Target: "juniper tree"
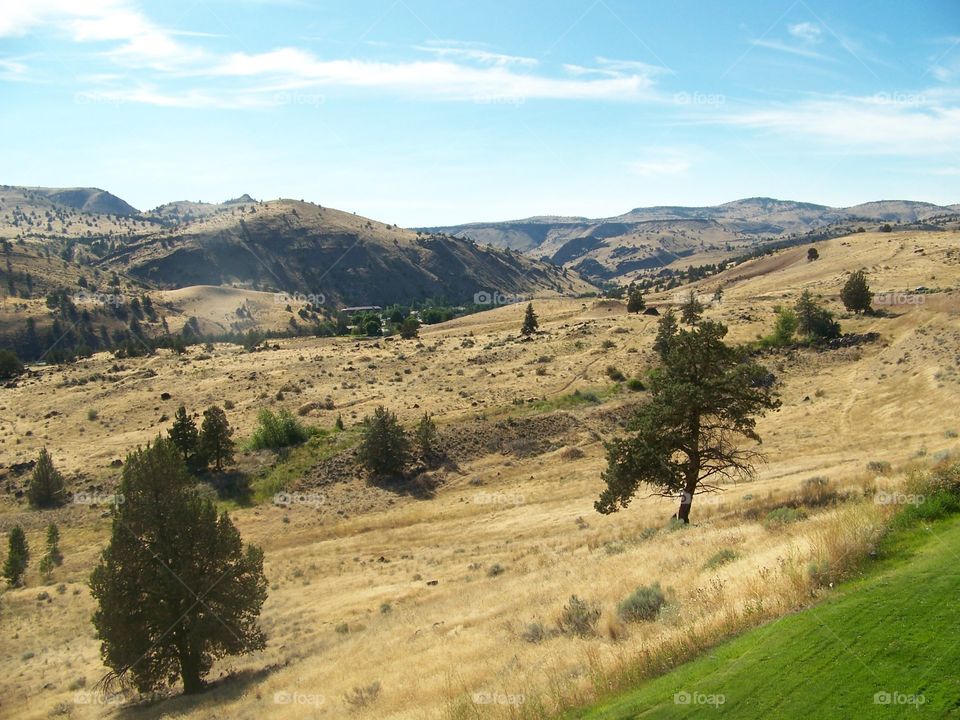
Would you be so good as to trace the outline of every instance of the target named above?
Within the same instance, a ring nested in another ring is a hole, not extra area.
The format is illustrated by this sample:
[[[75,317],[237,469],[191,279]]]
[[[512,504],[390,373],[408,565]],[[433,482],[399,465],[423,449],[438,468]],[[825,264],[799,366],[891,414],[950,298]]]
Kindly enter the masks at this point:
[[[663,358],[669,350],[671,341],[676,334],[678,329],[678,324],[676,314],[672,308],[668,308],[660,318],[658,322],[658,328],[656,337],[652,348]]]
[[[529,303],[526,308],[523,322],[521,332],[524,336],[529,336],[535,333],[539,326],[538,319],[533,307],[532,303]]]
[[[646,306],[642,291],[633,284],[631,282],[628,292],[627,313],[639,313],[643,311]]]
[[[203,412],[203,419],[198,440],[198,452],[200,465],[206,466],[212,462],[217,472],[222,471],[224,464],[233,461],[234,443],[232,439],[233,429],[230,427],[223,409],[214,405]]]
[[[438,439],[438,435],[436,425],[430,414],[424,413],[417,426],[414,433],[414,442],[419,455],[423,459],[429,461],[434,458],[437,451]]]
[[[378,406],[372,416],[364,417],[361,442],[356,453],[360,462],[373,476],[385,476],[401,474],[409,461],[410,445],[407,435],[394,414],[382,406]]]
[[[846,309],[857,314],[871,311],[872,305],[873,294],[869,287],[865,274],[862,270],[858,270],[850,275],[839,295]]]
[[[698,298],[696,291],[691,289],[688,294],[687,298],[681,306],[681,321],[688,325],[696,325],[700,320],[705,308]]]
[[[804,290],[793,308],[797,318],[797,328],[800,333],[812,339],[832,339],[840,336],[841,332],[839,323],[835,321],[832,312],[820,305],[809,290]]]
[[[9,585],[16,586],[21,584],[29,559],[29,551],[24,531],[20,525],[15,525],[8,534],[8,553],[3,568],[3,574]]]
[[[756,417],[780,406],[767,381],[768,372],[748,357],[745,350],[724,344],[727,327],[714,321],[704,321],[690,330],[682,329],[671,339],[661,367],[650,372],[649,388],[652,400],[637,411],[629,426],[632,434],[606,444],[608,466],[602,477],[606,486],[595,505],[598,512],[608,514],[628,506],[641,485],[648,485],[659,495],[681,497],[676,518],[687,523],[695,492],[717,489],[716,479],[752,475],[752,463],[761,457],[755,449],[741,445],[744,441],[760,442],[755,429]]]
[[[51,523],[47,528],[46,539],[47,557],[50,558],[54,565],[60,566],[63,561],[63,556],[59,546],[60,535],[58,527],[55,523]]]
[[[196,460],[195,456],[198,450],[199,432],[195,421],[186,411],[185,406],[181,405],[176,411],[173,424],[168,432],[170,439],[180,452],[185,464],[191,466]]]
[[[266,639],[257,622],[267,591],[261,549],[243,544],[239,533],[226,512],[218,515],[212,501],[199,497],[177,447],[167,438],[158,438],[153,444],[129,454],[124,464],[119,492],[125,501],[114,508],[110,542],[90,578],[91,592],[98,605],[92,620],[101,644],[101,658],[110,671],[102,684],[131,685],[141,692],[149,692],[181,679],[185,693],[199,692],[215,659],[264,649]]]
[[[46,448],[42,448],[33,471],[26,493],[30,505],[36,508],[47,508],[61,505],[66,499],[66,494],[63,476],[55,468],[51,457]]]

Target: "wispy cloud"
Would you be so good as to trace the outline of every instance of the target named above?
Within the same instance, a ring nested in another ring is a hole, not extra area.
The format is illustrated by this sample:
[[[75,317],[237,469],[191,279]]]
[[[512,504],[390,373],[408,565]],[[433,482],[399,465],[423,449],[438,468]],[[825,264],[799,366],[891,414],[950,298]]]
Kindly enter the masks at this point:
[[[756,39],[751,41],[752,45],[758,47],[808,58],[829,61],[834,60],[830,56],[821,52],[811,49],[806,46],[792,45],[776,40]]]
[[[643,157],[628,164],[628,168],[632,174],[644,177],[654,177],[677,176],[686,174],[693,164],[688,155],[680,150],[668,148],[654,148],[646,152]]]
[[[822,31],[819,25],[808,22],[803,22],[794,24],[788,26],[788,32],[793,36],[808,44],[816,44],[821,42]]]
[[[498,66],[515,65],[527,67],[533,67],[538,65],[539,61],[534,58],[500,53],[474,46],[461,43],[435,41],[414,48],[418,50],[432,54],[442,58],[451,58]]]

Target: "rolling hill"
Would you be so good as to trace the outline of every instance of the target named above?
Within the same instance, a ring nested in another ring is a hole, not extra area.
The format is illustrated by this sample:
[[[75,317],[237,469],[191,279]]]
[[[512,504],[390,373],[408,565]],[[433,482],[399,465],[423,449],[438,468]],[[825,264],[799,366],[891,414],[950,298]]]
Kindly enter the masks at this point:
[[[430,230],[474,239],[480,242],[519,250],[532,257],[542,258],[582,272],[597,280],[624,279],[639,270],[711,262],[736,255],[764,240],[798,237],[827,230],[836,235],[851,232],[862,226],[869,230],[885,223],[931,223],[942,226],[960,221],[957,207],[910,201],[879,201],[843,208],[768,198],[749,198],[709,207],[658,206],[635,208],[619,216],[596,219],[576,217],[535,217],[514,221],[470,224],[435,228]]]

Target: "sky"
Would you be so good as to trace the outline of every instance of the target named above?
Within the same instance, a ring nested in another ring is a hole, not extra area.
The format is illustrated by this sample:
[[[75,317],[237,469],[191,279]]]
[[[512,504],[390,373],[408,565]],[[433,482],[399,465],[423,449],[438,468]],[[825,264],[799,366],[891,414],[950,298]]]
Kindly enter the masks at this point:
[[[143,210],[178,199],[217,202],[247,193],[259,199],[297,198],[410,227],[557,215],[606,217],[649,205],[710,205],[756,195],[842,206],[880,199],[912,199],[944,204],[960,203],[960,1],[847,0],[840,3],[815,0],[534,0],[164,0],[0,0],[0,184],[93,187],[107,189]]]

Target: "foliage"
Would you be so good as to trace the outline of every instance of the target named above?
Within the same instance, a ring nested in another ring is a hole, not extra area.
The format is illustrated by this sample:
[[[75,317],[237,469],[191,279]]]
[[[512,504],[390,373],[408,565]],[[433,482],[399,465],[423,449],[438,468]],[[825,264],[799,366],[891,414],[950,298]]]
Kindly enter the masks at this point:
[[[360,463],[374,476],[386,476],[402,474],[409,460],[410,444],[405,432],[394,414],[382,406],[378,406],[372,416],[364,417],[363,424],[362,438],[357,452]]]
[[[8,534],[8,554],[3,569],[3,575],[9,585],[18,587],[21,583],[29,560],[29,551],[24,531],[20,525],[15,525]]]
[[[608,514],[628,506],[641,484],[649,485],[664,496],[681,496],[678,520],[687,523],[694,494],[713,479],[750,476],[753,463],[760,455],[756,450],[737,445],[744,440],[757,442],[756,417],[779,407],[779,402],[766,379],[769,375],[765,368],[750,359],[742,348],[731,347],[722,342],[728,330],[720,322],[704,321],[690,330],[681,330],[671,340],[663,365],[650,373],[651,400],[639,409],[630,424],[631,436],[616,439],[606,445],[608,466],[602,477],[606,486],[595,506],[598,512]]]
[[[539,322],[531,302],[527,306],[524,317],[521,333],[525,336],[530,336],[536,332],[539,326]]]
[[[848,311],[852,311],[857,314],[868,312],[872,311],[872,304],[873,294],[869,287],[865,274],[862,270],[858,270],[850,275],[841,291],[840,296],[845,307]]]
[[[797,318],[797,328],[799,332],[811,339],[831,339],[839,337],[841,332],[839,323],[835,321],[833,314],[820,305],[809,290],[804,290],[793,308]]]
[[[695,325],[701,320],[705,307],[700,301],[695,290],[691,289],[689,292],[685,301],[681,306],[681,320],[684,324],[691,325]]]
[[[405,318],[401,323],[399,332],[402,339],[415,339],[418,337],[420,324],[418,320],[412,315]]]
[[[632,284],[631,284],[628,291],[627,313],[641,313],[646,307],[645,300],[641,289]]]
[[[664,594],[660,587],[659,582],[649,586],[640,586],[629,596],[618,605],[618,615],[624,622],[638,622],[655,620],[666,601]]]
[[[46,508],[62,505],[66,498],[65,482],[62,475],[54,466],[50,455],[46,448],[42,448],[35,466],[26,492],[28,500],[31,506],[37,508]]]
[[[668,308],[660,318],[658,322],[658,328],[656,337],[652,348],[663,358],[668,354],[672,340],[678,331],[678,323],[676,315],[672,308]]]
[[[311,431],[295,418],[285,407],[276,414],[268,409],[262,409],[258,415],[258,426],[254,431],[250,441],[250,447],[255,450],[269,449],[274,450],[300,444],[306,441],[311,435]]]
[[[0,379],[9,379],[17,376],[24,372],[24,367],[18,356],[13,351],[4,349],[0,351]]]
[[[261,549],[243,545],[239,533],[226,513],[218,516],[213,503],[198,496],[180,453],[169,439],[159,437],[154,444],[131,453],[125,461],[119,491],[125,501],[114,509],[111,539],[90,579],[91,592],[98,605],[92,620],[101,642],[101,658],[112,671],[105,680],[132,684],[139,692],[150,692],[181,678],[185,693],[199,692],[215,659],[264,649],[266,637],[256,624],[267,593]]]
[[[574,635],[580,637],[588,637],[596,634],[597,627],[601,614],[601,610],[599,606],[584,600],[574,595],[569,600],[562,610],[558,622],[561,633]]]
[[[435,422],[430,414],[424,413],[417,426],[414,433],[414,441],[417,451],[421,458],[430,459],[434,457],[438,449],[438,434]]]
[[[204,411],[198,442],[198,453],[200,460],[200,464],[206,467],[212,462],[217,471],[222,471],[225,463],[232,462],[235,444],[232,438],[233,430],[229,425],[224,410],[217,406],[212,406]]]
[[[168,432],[170,439],[180,452],[185,463],[190,467],[195,462],[198,449],[199,437],[199,431],[193,418],[187,412],[182,404],[176,411],[173,424]]]

